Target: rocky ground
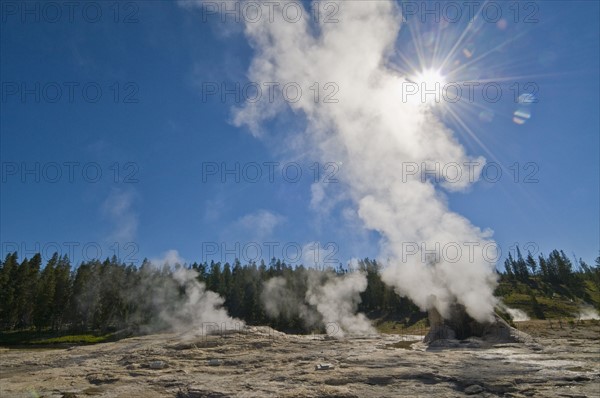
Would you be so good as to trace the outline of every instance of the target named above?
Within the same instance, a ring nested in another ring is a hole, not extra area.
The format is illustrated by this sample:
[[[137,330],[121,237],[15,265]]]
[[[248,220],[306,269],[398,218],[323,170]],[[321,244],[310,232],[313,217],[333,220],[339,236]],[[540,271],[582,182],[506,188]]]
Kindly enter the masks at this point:
[[[500,344],[480,349],[477,341],[463,342],[457,346],[431,348],[415,340],[420,336],[383,335],[360,338],[330,339],[320,335],[307,336],[287,335],[265,328],[250,328],[242,332],[187,339],[177,334],[160,334],[125,339],[117,342],[57,349],[0,349],[0,397],[230,397],[264,397],[269,396],[292,397],[451,397],[467,395],[479,397],[600,397],[600,327],[597,322],[586,325],[552,325],[532,322],[521,326],[534,336],[527,344]]]

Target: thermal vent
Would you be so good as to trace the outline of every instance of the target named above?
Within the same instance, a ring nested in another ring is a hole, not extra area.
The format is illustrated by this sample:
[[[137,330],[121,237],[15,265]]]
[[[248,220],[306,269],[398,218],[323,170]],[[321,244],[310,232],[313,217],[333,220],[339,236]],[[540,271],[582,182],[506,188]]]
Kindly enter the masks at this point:
[[[473,337],[494,343],[520,341],[520,336],[518,331],[497,315],[494,316],[494,320],[491,322],[482,323],[475,320],[467,314],[463,305],[456,304],[451,307],[450,315],[445,319],[440,314],[434,307],[428,311],[430,330],[426,336],[424,342],[429,343],[440,340],[465,340]]]

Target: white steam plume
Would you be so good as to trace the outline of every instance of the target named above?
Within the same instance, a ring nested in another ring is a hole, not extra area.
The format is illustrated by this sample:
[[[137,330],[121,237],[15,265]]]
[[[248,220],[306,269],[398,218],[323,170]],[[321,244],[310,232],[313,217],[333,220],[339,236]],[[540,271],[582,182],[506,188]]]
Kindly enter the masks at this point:
[[[319,326],[324,326],[328,334],[333,337],[343,337],[348,334],[355,335],[375,334],[376,332],[364,314],[356,312],[360,300],[360,293],[367,288],[367,280],[364,274],[355,272],[340,276],[313,270],[295,272],[290,286],[284,277],[273,277],[265,283],[261,297],[268,315],[272,317],[283,316],[288,319],[297,316],[302,319],[306,327]],[[302,298],[302,292],[305,285],[306,290]]]
[[[581,320],[600,320],[600,316],[598,312],[590,305],[581,305],[580,311],[577,317]]]
[[[492,293],[495,282],[494,264],[483,255],[482,247],[489,248],[491,232],[485,232],[474,226],[464,217],[449,210],[440,189],[461,190],[469,186],[484,164],[483,158],[472,159],[451,133],[422,105],[406,103],[402,96],[402,84],[407,81],[386,65],[387,57],[393,50],[401,22],[398,7],[392,1],[339,1],[338,23],[325,23],[323,19],[314,27],[309,13],[306,9],[301,20],[295,23],[283,20],[281,7],[276,6],[273,13],[263,4],[263,15],[273,15],[274,21],[264,18],[245,25],[245,33],[256,53],[249,70],[249,80],[255,82],[297,82],[305,91],[298,101],[289,105],[296,114],[304,115],[307,124],[304,141],[309,145],[302,149],[318,152],[323,161],[341,161],[344,166],[339,175],[357,206],[359,215],[367,228],[379,231],[382,236],[382,257],[390,260],[383,274],[384,281],[393,286],[399,294],[408,296],[422,309],[436,307],[443,316],[448,316],[450,305],[456,302],[464,305],[469,315],[480,321],[491,321],[496,301]],[[261,100],[246,104],[233,112],[236,125],[247,125],[257,137],[262,134],[260,126],[266,120],[275,117],[288,106],[283,100],[274,104],[265,95]],[[437,184],[429,180],[422,180],[420,174],[402,176],[403,164],[426,164],[432,169],[436,165],[477,163],[470,173],[463,169],[459,180]],[[422,259],[423,249],[443,248],[459,246],[462,252],[458,261]],[[328,82],[334,82],[340,88],[335,97],[339,103],[323,103],[323,97],[315,101],[313,92],[308,89],[315,81],[322,87]],[[421,248],[416,255],[406,256],[406,244]]]
[[[357,307],[361,300],[360,295],[367,287],[367,279],[365,274],[357,272],[353,272],[339,277],[331,277],[323,283],[317,279],[309,279],[308,289],[306,293],[306,299],[308,303],[314,306],[321,315],[329,333],[341,337],[347,334],[358,335],[375,334],[376,332],[364,314],[360,313],[356,313]]]
[[[517,322],[526,321],[530,320],[530,318],[527,314],[527,313],[519,309],[511,308],[507,306],[503,303],[502,302],[498,302],[498,304],[499,308],[509,314],[512,320]]]
[[[154,274],[150,274],[141,280],[141,284],[146,291],[153,299],[154,310],[158,312],[161,321],[174,331],[184,333],[189,336],[202,335],[209,333],[223,333],[231,331],[240,330],[244,327],[244,322],[230,317],[223,305],[225,300],[216,293],[206,289],[206,285],[197,279],[198,273],[194,270],[183,267],[183,261],[176,250],[169,250],[162,259],[152,260],[153,267],[162,266],[163,274],[161,278]],[[157,268],[153,268],[156,273]]]
[[[321,318],[318,313],[305,302],[300,284],[304,285],[306,281],[304,275],[296,277],[300,283],[296,283],[290,286],[284,277],[274,277],[265,282],[261,294],[261,298],[267,315],[274,318],[281,317],[288,319],[299,317],[307,327],[318,326],[321,322]]]

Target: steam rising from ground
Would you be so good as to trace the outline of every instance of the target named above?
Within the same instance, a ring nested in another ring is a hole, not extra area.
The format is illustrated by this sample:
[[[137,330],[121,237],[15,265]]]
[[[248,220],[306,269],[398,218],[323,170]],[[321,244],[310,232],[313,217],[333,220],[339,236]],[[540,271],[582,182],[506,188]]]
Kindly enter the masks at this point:
[[[210,332],[224,332],[228,330],[239,330],[243,325],[242,321],[232,319],[223,307],[224,299],[216,293],[206,289],[205,284],[197,280],[197,272],[184,268],[180,268],[173,273],[173,279],[185,293],[183,297],[179,296],[178,304],[174,311],[161,311],[161,317],[171,325],[172,329],[197,335],[206,334]]]
[[[301,142],[299,151],[317,152],[323,161],[340,161],[344,166],[338,175],[358,208],[358,213],[365,226],[381,233],[381,258],[389,259],[382,278],[400,294],[407,296],[423,310],[434,307],[444,316],[448,315],[450,306],[457,302],[464,305],[469,315],[480,321],[491,320],[496,301],[493,295],[495,281],[494,264],[481,249],[495,245],[490,239],[491,232],[480,230],[459,214],[450,211],[441,190],[464,190],[473,181],[466,169],[451,183],[440,174],[438,182],[422,179],[420,174],[402,176],[403,165],[425,163],[433,170],[435,164],[474,164],[471,175],[477,177],[485,161],[469,157],[450,131],[437,120],[424,105],[403,102],[401,85],[407,80],[385,65],[394,47],[402,19],[395,3],[388,1],[339,1],[339,23],[320,23],[315,27],[308,11],[298,23],[283,20],[279,5],[271,14],[264,4],[263,15],[273,15],[275,22],[265,18],[245,25],[245,33],[255,51],[248,78],[254,82],[296,82],[306,90],[297,102],[289,103],[294,113],[305,117],[307,125],[303,137],[293,137],[295,143]],[[234,123],[249,126],[255,136],[264,136],[261,126],[263,122],[280,114],[288,105],[282,99],[274,104],[264,98],[235,110]],[[339,88],[337,103],[323,103],[323,98],[316,102],[309,88],[314,82],[334,82]],[[335,319],[336,315],[323,303],[328,294],[324,286],[313,290],[307,301],[318,309],[324,319]],[[346,310],[353,307],[354,283],[344,281],[329,287],[352,288],[349,297],[333,295],[336,302]],[[461,249],[459,260],[445,258],[439,254],[450,245]],[[425,255],[426,251],[437,250],[438,255]],[[281,289],[277,282],[272,282],[274,290]],[[342,305],[342,299],[350,300],[350,305]],[[407,243],[412,247],[408,256]]]
[[[361,313],[355,314],[357,307],[360,302],[360,293],[366,289],[367,285],[367,279],[365,275],[358,272],[354,272],[340,277],[327,279],[324,281],[315,281],[309,282],[309,288],[306,294],[306,298],[309,303],[314,306],[322,316],[325,324],[335,326],[333,331],[328,327],[328,334],[339,333],[342,337],[345,333],[354,334],[371,334],[375,332],[366,316]]]
[[[231,318],[223,307],[224,299],[216,293],[206,289],[205,284],[197,279],[198,275],[196,271],[181,266],[184,261],[180,259],[176,251],[169,251],[163,259],[153,260],[144,273],[138,286],[139,289],[145,289],[145,294],[152,298],[152,307],[149,312],[159,314],[159,323],[154,322],[151,327],[166,327],[171,330],[183,333],[190,336],[241,329],[244,325],[243,321]]]
[[[530,320],[530,317],[524,311],[517,309],[508,307],[502,303],[499,303],[499,307],[504,311],[509,314],[512,320],[517,322]]]
[[[299,280],[292,281],[289,285],[284,277],[274,277],[265,283],[261,297],[268,315],[275,317],[282,315],[288,318],[299,317],[307,327],[324,326],[328,335],[341,338],[347,334],[356,335],[372,334],[377,333],[363,313],[355,314],[360,300],[360,293],[367,288],[367,279],[365,275],[359,272],[354,272],[340,276],[312,270],[304,272],[298,272]],[[301,292],[300,286],[306,286],[306,292],[303,298]]]
[[[596,310],[590,305],[585,305],[581,307],[580,312],[578,316],[578,319],[583,320],[600,320],[600,316]]]
[[[265,282],[261,296],[267,315],[276,318],[280,316],[290,319],[297,317],[301,318],[305,325],[309,327],[314,326],[319,324],[320,318],[317,312],[307,304],[302,296],[300,287],[295,284],[289,284],[284,277],[274,277]]]

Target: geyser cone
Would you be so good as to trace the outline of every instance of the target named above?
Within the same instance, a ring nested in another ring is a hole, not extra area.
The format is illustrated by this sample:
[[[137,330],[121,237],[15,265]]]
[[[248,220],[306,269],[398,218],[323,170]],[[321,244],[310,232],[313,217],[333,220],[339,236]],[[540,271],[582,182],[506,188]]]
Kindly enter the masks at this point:
[[[423,341],[428,344],[438,340],[464,340],[473,337],[479,338],[485,341],[494,343],[511,342],[522,342],[525,335],[512,327],[498,315],[494,314],[494,319],[490,322],[478,322],[468,315],[464,307],[459,304],[454,304],[451,308],[450,314],[445,320],[434,307],[428,311],[430,330]]]

